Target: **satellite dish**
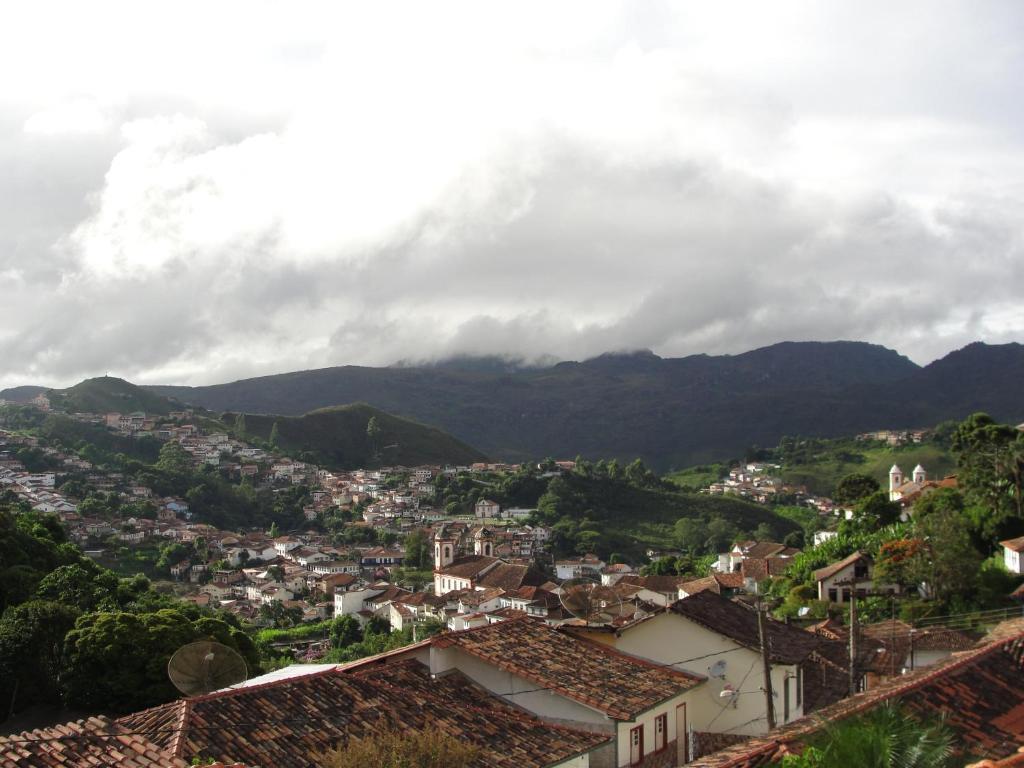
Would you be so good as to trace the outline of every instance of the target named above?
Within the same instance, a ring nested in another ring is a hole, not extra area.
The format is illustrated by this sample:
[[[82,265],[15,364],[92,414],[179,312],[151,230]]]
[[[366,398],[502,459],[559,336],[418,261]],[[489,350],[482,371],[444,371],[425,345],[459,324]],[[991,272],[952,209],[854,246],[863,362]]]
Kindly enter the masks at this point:
[[[724,660],[718,660],[713,665],[708,668],[708,676],[714,678],[724,679],[727,666],[727,662]]]
[[[234,649],[214,641],[199,641],[182,646],[173,654],[168,663],[168,676],[177,689],[186,696],[198,696],[243,682],[247,679],[248,673],[245,661]]]
[[[583,621],[588,625],[604,625],[633,612],[631,608],[624,608],[619,594],[613,587],[605,586],[591,579],[581,578],[563,582],[559,596],[562,607],[574,617]]]

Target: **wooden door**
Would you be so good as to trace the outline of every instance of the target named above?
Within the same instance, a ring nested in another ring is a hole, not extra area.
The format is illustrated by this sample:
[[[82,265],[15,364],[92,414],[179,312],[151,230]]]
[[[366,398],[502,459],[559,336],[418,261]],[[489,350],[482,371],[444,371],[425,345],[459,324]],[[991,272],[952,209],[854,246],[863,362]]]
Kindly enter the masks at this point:
[[[630,730],[630,766],[638,765],[642,762],[644,754],[643,733],[643,726],[640,725]]]
[[[689,738],[687,720],[686,703],[682,703],[676,706],[676,734],[677,754],[676,765],[682,765],[689,762]]]

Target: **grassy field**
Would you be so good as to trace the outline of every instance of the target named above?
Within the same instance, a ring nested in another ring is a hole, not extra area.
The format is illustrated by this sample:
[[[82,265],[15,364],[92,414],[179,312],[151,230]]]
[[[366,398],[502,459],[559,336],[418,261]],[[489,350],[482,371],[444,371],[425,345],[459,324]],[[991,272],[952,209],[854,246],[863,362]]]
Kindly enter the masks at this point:
[[[704,488],[727,475],[729,467],[724,463],[709,464],[699,465],[670,473],[665,476],[666,479],[684,488],[699,489]]]
[[[816,494],[831,494],[839,480],[851,473],[863,473],[875,478],[883,488],[888,488],[889,471],[893,464],[898,464],[908,478],[916,465],[921,464],[932,479],[940,478],[955,471],[955,460],[950,452],[935,444],[927,443],[894,448],[875,444],[867,445],[852,443],[849,450],[838,452],[841,458],[834,452],[825,452],[817,462],[783,468],[782,476],[785,483],[806,485],[809,491]]]

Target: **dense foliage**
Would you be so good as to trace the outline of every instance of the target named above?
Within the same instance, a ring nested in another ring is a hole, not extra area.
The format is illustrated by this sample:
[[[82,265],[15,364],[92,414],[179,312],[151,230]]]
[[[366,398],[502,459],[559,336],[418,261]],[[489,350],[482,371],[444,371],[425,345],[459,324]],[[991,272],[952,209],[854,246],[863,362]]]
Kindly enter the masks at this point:
[[[413,732],[385,731],[374,733],[365,737],[354,737],[347,743],[320,756],[316,763],[324,768],[467,768],[475,763],[482,753],[479,748],[447,734],[442,730],[433,729]]]
[[[811,739],[811,744],[802,754],[785,756],[781,764],[783,768],[831,768],[835,766],[856,766],[860,768],[951,768],[957,764],[954,759],[954,733],[942,723],[922,723],[896,704],[886,703],[858,717],[829,724],[820,736]]]
[[[573,471],[551,479],[537,505],[538,521],[551,526],[556,551],[581,553],[594,552],[606,559],[616,552],[638,559],[648,546],[657,549],[678,548],[695,557],[718,551],[743,535],[757,535],[766,539],[779,538],[800,530],[796,523],[772,513],[768,508],[734,498],[718,497],[681,492],[677,487],[658,478],[637,459],[622,469],[615,461],[593,463],[579,460]]]
[[[95,710],[124,712],[168,701],[177,695],[166,678],[166,664],[172,652],[183,643],[202,638],[213,638],[238,650],[254,672],[260,663],[254,645],[233,616],[199,608],[154,591],[145,576],[121,578],[82,555],[76,546],[66,541],[63,528],[55,518],[26,511],[8,499],[0,503],[0,608],[0,712],[6,714],[39,703],[60,703]]]

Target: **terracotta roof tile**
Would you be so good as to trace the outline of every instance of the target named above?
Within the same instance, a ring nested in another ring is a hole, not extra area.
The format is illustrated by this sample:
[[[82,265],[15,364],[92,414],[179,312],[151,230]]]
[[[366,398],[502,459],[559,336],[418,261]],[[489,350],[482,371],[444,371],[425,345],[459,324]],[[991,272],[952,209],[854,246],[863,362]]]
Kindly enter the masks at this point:
[[[814,571],[813,575],[814,581],[820,581],[831,577],[850,565],[867,556],[859,551],[853,553],[845,558],[822,568]]]
[[[141,735],[136,734],[103,716],[98,716],[14,735],[0,737],[0,768],[39,768],[79,766],[112,766],[118,768],[187,768],[188,763]]]
[[[588,641],[528,619],[516,619],[474,629],[438,636],[432,641],[439,648],[456,647],[498,668],[521,677],[617,719],[627,720],[665,700],[701,683],[703,678],[655,664],[614,650],[604,645]]]
[[[179,755],[199,755],[278,768],[308,768],[312,755],[341,743],[352,737],[388,727],[410,732],[435,727],[486,750],[486,760],[479,764],[501,768],[544,768],[605,744],[609,737],[542,722],[515,709],[455,672],[431,681],[427,667],[412,659],[380,665],[360,665],[350,670],[336,667],[299,677],[286,678],[261,685],[219,692],[190,699],[177,748]],[[184,710],[180,702],[122,718],[118,722],[137,731],[151,723],[171,721]]]

